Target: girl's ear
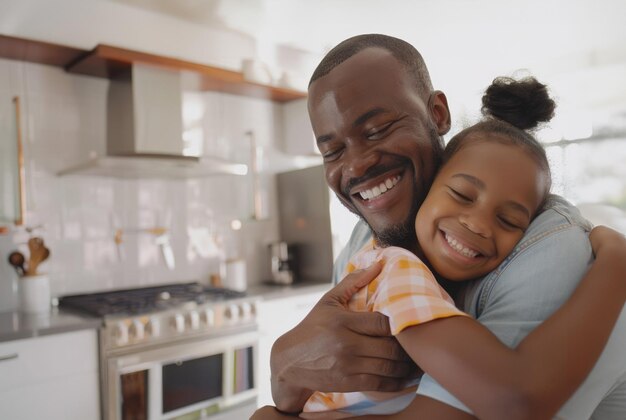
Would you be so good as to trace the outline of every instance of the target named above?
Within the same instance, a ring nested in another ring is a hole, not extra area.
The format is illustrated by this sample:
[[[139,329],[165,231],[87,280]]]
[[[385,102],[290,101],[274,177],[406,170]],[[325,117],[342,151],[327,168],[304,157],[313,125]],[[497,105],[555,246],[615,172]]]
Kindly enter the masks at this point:
[[[446,96],[442,91],[433,91],[429,98],[428,105],[430,114],[436,126],[439,135],[444,135],[451,129],[451,119]]]

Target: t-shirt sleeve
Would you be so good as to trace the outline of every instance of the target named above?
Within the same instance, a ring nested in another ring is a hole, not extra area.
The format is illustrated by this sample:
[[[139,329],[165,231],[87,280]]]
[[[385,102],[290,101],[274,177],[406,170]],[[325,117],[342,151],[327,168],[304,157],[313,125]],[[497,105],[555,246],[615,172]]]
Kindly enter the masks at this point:
[[[373,293],[373,310],[388,316],[392,334],[396,335],[406,328],[437,319],[453,316],[466,316],[466,314],[455,307],[454,303],[448,294],[441,288],[432,274],[423,262],[416,257],[407,252],[403,253],[383,254],[384,267],[379,277],[380,281]]]
[[[372,239],[372,234],[366,223],[361,220],[356,225],[353,230],[349,241],[338,256],[333,266],[333,284],[336,285],[344,278],[347,273],[346,268],[350,259]]]

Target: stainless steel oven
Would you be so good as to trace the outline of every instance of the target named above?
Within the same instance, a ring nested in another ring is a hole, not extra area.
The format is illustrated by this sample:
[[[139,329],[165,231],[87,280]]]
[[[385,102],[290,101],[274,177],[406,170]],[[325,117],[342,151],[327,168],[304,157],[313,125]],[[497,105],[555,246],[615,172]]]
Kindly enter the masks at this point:
[[[256,300],[239,292],[201,286],[196,283],[64,297],[60,301],[61,306],[85,311],[104,317],[104,325],[100,332],[100,374],[103,420],[166,420],[181,419],[239,420],[249,418],[256,408],[258,371],[258,330],[256,320]]]
[[[257,389],[256,382],[256,368],[258,335],[255,331],[220,337],[200,337],[195,340],[106,358],[107,383],[108,419],[139,420],[173,419],[195,412],[199,418],[219,413],[224,413],[233,408],[250,407],[250,415],[256,406]]]

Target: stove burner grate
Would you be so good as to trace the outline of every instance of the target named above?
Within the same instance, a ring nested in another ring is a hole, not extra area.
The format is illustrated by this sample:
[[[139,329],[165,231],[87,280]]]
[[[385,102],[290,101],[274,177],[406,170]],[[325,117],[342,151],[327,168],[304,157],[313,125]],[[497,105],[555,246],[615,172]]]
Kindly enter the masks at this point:
[[[59,307],[77,311],[100,317],[110,315],[136,315],[156,311],[170,309],[189,302],[195,302],[199,304],[210,302],[244,297],[246,293],[228,289],[201,285],[195,281],[191,283],[181,283],[142,288],[120,290],[104,292],[64,296],[59,299]]]

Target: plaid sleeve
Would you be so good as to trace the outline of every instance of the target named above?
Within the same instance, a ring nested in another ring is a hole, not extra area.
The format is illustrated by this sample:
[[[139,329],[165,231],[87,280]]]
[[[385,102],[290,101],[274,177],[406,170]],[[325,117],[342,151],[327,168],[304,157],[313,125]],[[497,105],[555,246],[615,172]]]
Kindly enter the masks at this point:
[[[396,335],[406,328],[436,319],[454,316],[469,316],[455,307],[452,299],[438,283],[433,275],[427,267],[419,258],[407,251],[396,248],[386,248],[381,255],[384,265],[376,289],[371,297],[373,304],[373,309],[389,317],[392,334]]]

